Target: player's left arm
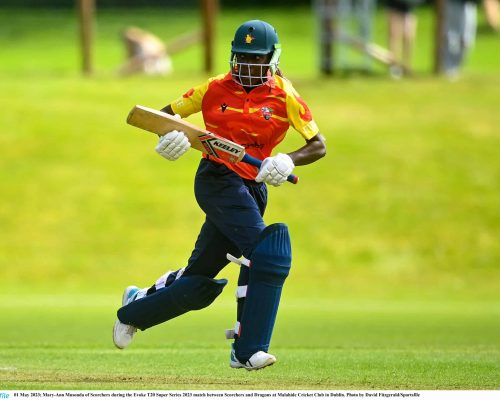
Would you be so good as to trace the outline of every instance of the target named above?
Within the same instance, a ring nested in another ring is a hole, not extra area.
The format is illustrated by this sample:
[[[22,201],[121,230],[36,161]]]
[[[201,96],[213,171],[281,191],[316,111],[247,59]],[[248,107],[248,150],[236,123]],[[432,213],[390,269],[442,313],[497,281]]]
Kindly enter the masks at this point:
[[[297,150],[287,154],[292,160],[295,166],[298,166],[310,164],[325,156],[326,154],[326,145],[325,140],[322,135],[318,132],[315,136],[307,140],[305,145]]]
[[[279,186],[284,183],[297,165],[306,165],[312,163],[326,155],[326,149],[325,140],[319,132],[309,139],[306,139],[306,144],[302,147],[295,151],[287,154],[278,153],[277,155],[267,158],[263,161],[258,174],[255,180],[258,182],[265,182],[274,186]]]
[[[326,147],[325,140],[319,131],[318,127],[313,118],[308,106],[302,99],[289,82],[285,82],[286,84],[284,88],[287,93],[286,105],[287,109],[287,113],[290,124],[295,130],[299,132],[306,142],[304,146],[288,154],[295,166],[311,164],[326,155]]]
[[[305,165],[315,162],[326,155],[326,148],[325,141],[312,117],[309,108],[290,84],[286,89],[288,95],[286,101],[287,113],[290,125],[302,135],[306,142],[304,146],[290,153],[286,154],[279,153],[276,155],[265,159],[262,164],[255,180],[258,182],[265,182],[274,186],[278,186],[285,182],[296,166]]]

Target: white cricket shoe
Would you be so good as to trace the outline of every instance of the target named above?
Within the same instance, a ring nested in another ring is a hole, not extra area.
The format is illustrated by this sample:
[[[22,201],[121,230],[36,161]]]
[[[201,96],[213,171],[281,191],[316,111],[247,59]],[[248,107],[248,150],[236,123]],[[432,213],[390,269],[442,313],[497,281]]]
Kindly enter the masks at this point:
[[[137,328],[130,325],[123,324],[118,320],[116,320],[113,330],[113,341],[115,346],[120,349],[123,349],[128,346],[131,342],[135,333],[137,332]]]
[[[137,328],[123,323],[117,319],[114,325],[113,330],[113,341],[115,346],[120,349],[123,349],[128,346],[131,342],[135,333],[137,332]],[[135,296],[140,289],[135,286],[130,286],[125,289],[122,298],[122,307],[128,304],[135,299]]]
[[[252,355],[246,363],[242,363],[236,358],[234,348],[233,348],[231,352],[230,361],[230,368],[244,368],[249,371],[251,370],[255,370],[264,368],[273,364],[276,362],[276,358],[274,355],[261,351],[258,352]]]

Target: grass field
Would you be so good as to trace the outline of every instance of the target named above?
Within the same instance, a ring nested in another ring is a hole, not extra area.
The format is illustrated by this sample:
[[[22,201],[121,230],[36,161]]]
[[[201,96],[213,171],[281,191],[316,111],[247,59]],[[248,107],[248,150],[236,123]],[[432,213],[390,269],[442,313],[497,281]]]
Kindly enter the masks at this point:
[[[285,293],[274,340],[273,352],[278,356],[278,363],[271,368],[253,373],[228,368],[229,347],[223,343],[223,327],[232,326],[233,300],[227,295],[209,309],[188,315],[154,329],[140,333],[132,346],[122,352],[109,346],[116,296],[67,295],[63,296],[26,296],[19,300],[2,297],[1,316],[17,329],[2,332],[2,343],[0,347],[0,388],[9,389],[250,389],[498,389],[499,364],[498,353],[498,333],[500,326],[498,308],[487,302],[428,302],[415,300],[402,302],[313,299],[300,299]]]
[[[175,74],[165,78],[118,78],[113,74],[123,54],[117,33],[131,22],[168,38],[195,24],[194,12],[171,12],[167,17],[152,11],[98,13],[95,76],[87,79],[79,77],[75,17],[70,11],[1,11],[0,131],[0,389],[500,389],[500,246],[500,208],[499,115],[500,59],[496,56],[500,37],[482,33],[459,81],[429,76],[432,24],[428,10],[419,10],[419,41],[415,62],[417,74],[412,80],[392,81],[378,68],[376,75],[324,80],[316,75],[312,29],[296,29],[297,24],[313,24],[305,9],[285,14],[268,9],[265,16],[277,26],[286,46],[282,65],[308,103],[328,143],[329,155],[317,164],[296,170],[302,183],[271,189],[266,222],[288,222],[294,246],[294,265],[286,286],[271,350],[279,357],[276,366],[253,374],[228,368],[229,346],[223,339],[223,329],[233,325],[236,268],[230,267],[220,275],[230,279],[229,286],[213,306],[138,335],[131,349],[121,352],[112,347],[111,330],[122,289],[129,284],[148,285],[166,270],[184,265],[203,218],[192,194],[192,179],[200,155],[190,152],[173,166],[154,154],[155,139],[126,126],[124,120],[133,103],[160,107],[205,78],[198,61],[201,49],[194,47],[174,59]],[[227,70],[227,44],[235,25],[247,18],[264,17],[264,11],[223,11],[218,36],[218,70]],[[292,131],[280,151],[297,148],[302,142]],[[377,37],[383,38],[383,14],[377,15]],[[189,119],[200,124],[199,115]]]

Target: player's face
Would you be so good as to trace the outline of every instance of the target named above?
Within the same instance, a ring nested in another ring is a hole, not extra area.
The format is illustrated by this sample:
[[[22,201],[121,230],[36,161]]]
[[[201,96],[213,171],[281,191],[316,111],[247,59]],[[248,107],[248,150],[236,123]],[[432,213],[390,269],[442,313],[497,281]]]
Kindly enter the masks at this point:
[[[233,68],[233,78],[235,75],[241,84],[246,87],[253,87],[261,85],[267,81],[267,74],[272,54],[260,54],[238,53],[236,56],[236,64]]]

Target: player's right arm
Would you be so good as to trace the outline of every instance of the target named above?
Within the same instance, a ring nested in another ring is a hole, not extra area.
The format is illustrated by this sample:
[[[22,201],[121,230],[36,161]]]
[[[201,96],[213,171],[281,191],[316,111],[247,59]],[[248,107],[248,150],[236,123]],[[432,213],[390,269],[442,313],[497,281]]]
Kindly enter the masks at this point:
[[[194,113],[201,111],[202,101],[211,81],[219,77],[208,79],[204,84],[202,84],[193,88],[171,103],[162,108],[161,111],[171,115],[177,115],[181,118],[184,118]],[[163,136],[161,136],[158,144],[155,149],[158,154],[171,161],[175,161],[187,151],[191,145],[188,140],[183,131],[172,131]]]
[[[208,84],[208,82],[205,84],[191,89],[178,99],[162,108],[161,111],[171,115],[174,115],[180,118],[185,117],[201,110],[201,103]],[[160,136],[159,141],[155,149],[158,154],[170,161],[175,161],[187,151],[190,147],[190,143],[183,131],[174,130],[162,136]]]
[[[175,161],[186,152],[191,146],[189,141],[187,137],[184,132],[175,130],[164,135],[159,137],[159,141],[155,149],[158,154],[170,161]],[[179,118],[182,116],[174,111],[171,104],[169,104],[162,108],[161,111],[171,115],[174,115]]]
[[[190,115],[201,111],[203,99],[209,87],[210,83],[214,80],[220,79],[224,77],[224,75],[220,75],[209,79],[204,83],[198,86],[192,88],[180,97],[175,100],[171,103],[165,106],[161,111],[165,112],[169,114],[173,115],[177,114],[184,118]]]
[[[169,103],[168,105],[161,109],[161,111],[171,115],[175,115],[175,113],[172,109],[171,105]]]
[[[175,161],[186,152],[191,146],[191,145],[186,135],[181,131],[174,130],[162,136],[160,136],[159,141],[155,149],[158,154],[170,161]]]

